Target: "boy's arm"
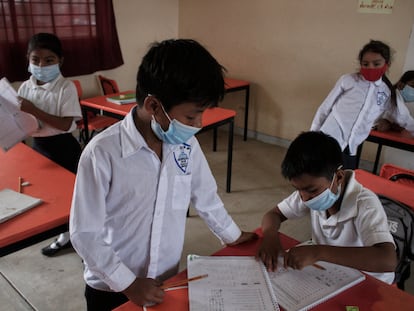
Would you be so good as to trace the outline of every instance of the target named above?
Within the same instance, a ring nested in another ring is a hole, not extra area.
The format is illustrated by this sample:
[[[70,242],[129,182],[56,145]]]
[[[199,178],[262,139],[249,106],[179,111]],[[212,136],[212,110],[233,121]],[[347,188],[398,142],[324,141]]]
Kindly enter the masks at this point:
[[[262,223],[263,240],[258,250],[256,257],[262,260],[265,265],[270,271],[274,271],[277,267],[277,263],[279,254],[283,249],[281,245],[278,233],[280,228],[281,223],[286,220],[286,217],[282,214],[277,206],[270,210],[263,216]]]
[[[163,301],[164,291],[160,287],[162,283],[154,279],[146,278],[136,278],[134,282],[127,288],[122,292],[127,296],[130,301],[139,306],[151,305],[155,303],[159,304]]]
[[[393,244],[389,242],[385,242],[383,243],[379,243],[372,246],[358,247],[344,247],[324,245],[301,246],[292,248],[285,254],[285,265],[297,269],[301,269],[308,265],[314,264],[317,261],[324,261],[346,266],[353,268],[370,272],[391,272],[395,271],[397,260],[395,249]]]

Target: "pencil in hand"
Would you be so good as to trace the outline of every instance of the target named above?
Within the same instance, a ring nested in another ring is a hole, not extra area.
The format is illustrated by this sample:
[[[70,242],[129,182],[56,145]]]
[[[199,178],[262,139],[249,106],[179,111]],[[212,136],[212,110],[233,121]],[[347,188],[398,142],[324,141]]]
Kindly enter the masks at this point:
[[[321,270],[326,270],[326,268],[320,265],[315,263],[314,265],[313,263],[313,266]]]
[[[170,288],[184,285],[192,281],[193,281],[208,277],[208,274],[203,274],[205,275],[201,275],[186,279],[174,282],[167,284],[162,285],[160,288],[162,289],[166,289]]]
[[[21,193],[22,193],[22,178],[23,177],[19,176],[18,181],[18,192]]]

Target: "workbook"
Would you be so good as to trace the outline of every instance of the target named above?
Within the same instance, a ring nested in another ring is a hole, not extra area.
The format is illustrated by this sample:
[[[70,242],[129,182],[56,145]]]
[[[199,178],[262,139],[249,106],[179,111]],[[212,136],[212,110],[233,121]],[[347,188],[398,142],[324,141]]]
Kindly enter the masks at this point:
[[[32,115],[21,111],[19,105],[19,99],[17,93],[5,77],[0,80],[0,146],[5,152],[23,140],[32,133],[38,129],[38,120]]]
[[[7,188],[0,191],[0,223],[4,222],[9,219],[22,213],[42,203],[41,199],[17,192],[13,190]]]
[[[326,262],[319,262],[315,265],[308,266],[301,270],[295,270],[291,268],[283,269],[283,259],[279,258],[278,270],[274,272],[268,272],[261,261],[257,261],[254,257],[238,256],[201,256],[189,255],[187,268],[189,277],[205,274],[209,277],[189,283],[189,298],[191,311],[207,310],[211,311],[234,310],[279,310],[278,304],[285,310],[292,311],[307,310],[325,301],[364,280],[366,276],[358,270]]]
[[[136,103],[136,97],[135,93],[131,93],[129,94],[122,94],[115,96],[111,96],[106,98],[108,102],[109,102],[121,105],[124,104]]]

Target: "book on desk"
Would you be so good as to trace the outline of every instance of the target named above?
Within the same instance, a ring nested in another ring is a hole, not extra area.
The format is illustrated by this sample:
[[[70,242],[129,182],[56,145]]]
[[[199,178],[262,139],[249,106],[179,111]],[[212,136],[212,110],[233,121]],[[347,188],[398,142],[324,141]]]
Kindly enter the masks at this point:
[[[6,189],[0,190],[0,224],[30,209],[42,203],[42,200],[22,193],[17,192],[13,190],[5,188]]]
[[[110,96],[106,98],[107,101],[112,103],[122,105],[122,104],[126,104],[135,103],[136,101],[136,97],[135,93],[131,93],[127,94],[122,94],[115,96]]]
[[[225,310],[243,310],[247,309],[260,311],[279,310],[278,304],[286,310],[307,310],[319,304],[364,280],[366,276],[358,270],[326,262],[318,262],[318,265],[310,265],[301,270],[295,270],[291,268],[283,269],[283,258],[279,257],[278,269],[274,272],[267,271],[262,262],[250,256],[199,256],[189,255],[187,262],[188,276],[191,277],[207,273],[209,277],[188,283],[189,291],[189,302],[191,311],[205,310],[206,306],[216,305]]]

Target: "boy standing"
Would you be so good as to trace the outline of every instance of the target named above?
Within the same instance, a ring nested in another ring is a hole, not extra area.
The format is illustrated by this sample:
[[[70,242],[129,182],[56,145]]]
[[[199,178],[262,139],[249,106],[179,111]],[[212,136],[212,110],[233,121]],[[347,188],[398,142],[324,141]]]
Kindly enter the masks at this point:
[[[258,252],[258,257],[262,259],[270,271],[276,269],[278,255],[284,255],[284,265],[298,270],[317,261],[326,261],[366,271],[375,277],[388,283],[392,283],[394,278],[394,270],[397,264],[394,240],[389,231],[385,212],[377,196],[372,192],[361,185],[356,179],[352,170],[343,170],[341,148],[335,139],[321,132],[306,132],[299,135],[291,144],[282,163],[282,175],[288,179],[296,191],[264,215],[262,222],[263,240]],[[313,245],[295,247],[286,252],[282,250],[278,235],[278,231],[282,222],[290,218],[302,217],[309,214],[311,218]]]
[[[223,67],[197,41],[180,39],[155,43],[144,57],[138,71],[136,93],[138,105],[124,119],[95,137],[85,148],[80,161],[75,187],[70,220],[71,239],[74,247],[85,263],[84,277],[87,284],[85,294],[89,310],[111,310],[129,300],[138,305],[143,305],[162,302],[164,293],[160,286],[162,281],[177,273],[183,245],[187,209],[190,201],[213,232],[226,244],[233,245],[255,238],[255,234],[242,232],[227,213],[217,193],[217,186],[194,134],[200,130],[202,113],[208,107],[215,105],[224,95]]]

